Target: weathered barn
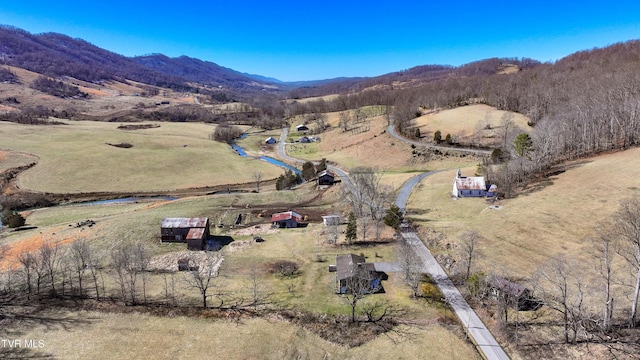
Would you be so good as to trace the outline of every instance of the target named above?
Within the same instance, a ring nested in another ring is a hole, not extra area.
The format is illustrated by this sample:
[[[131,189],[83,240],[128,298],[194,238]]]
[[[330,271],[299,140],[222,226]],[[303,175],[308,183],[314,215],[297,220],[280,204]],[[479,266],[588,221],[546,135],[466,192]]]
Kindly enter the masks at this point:
[[[459,169],[454,180],[452,194],[457,197],[494,197],[497,193],[497,188],[495,184],[486,183],[484,177],[462,177],[460,169]]]
[[[177,242],[186,243],[189,250],[202,250],[206,241],[209,239],[210,234],[208,218],[166,218],[162,221],[161,228],[161,242]]]
[[[277,227],[282,228],[295,228],[299,226],[303,221],[303,217],[299,214],[293,211],[286,211],[288,212],[277,213],[272,215],[271,220],[272,224]]]
[[[318,185],[334,185],[335,181],[335,174],[332,172],[328,170],[323,170],[325,171],[320,172],[317,176]]]
[[[495,276],[492,277],[490,282],[491,294],[496,298],[503,298],[508,305],[518,310],[534,310],[540,307],[541,303],[532,297],[529,290],[525,287],[521,285],[500,277]]]
[[[270,137],[265,140],[266,145],[267,144],[273,144],[277,143],[277,140],[275,138],[271,137]]]
[[[385,272],[377,271],[374,263],[367,263],[363,256],[352,254],[336,255],[336,265],[329,265],[329,272],[336,272],[336,293],[345,294],[354,291],[360,291],[364,293],[375,293],[383,289],[381,281],[386,277]]]

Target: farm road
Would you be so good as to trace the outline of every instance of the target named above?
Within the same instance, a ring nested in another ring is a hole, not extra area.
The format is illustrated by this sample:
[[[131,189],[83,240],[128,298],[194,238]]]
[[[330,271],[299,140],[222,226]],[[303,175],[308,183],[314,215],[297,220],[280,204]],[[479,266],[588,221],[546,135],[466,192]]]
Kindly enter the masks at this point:
[[[288,134],[288,128],[283,128],[282,134],[278,146],[278,153],[281,158],[287,161],[295,163],[304,163],[306,160],[299,159],[291,157],[287,155],[285,149],[285,145]],[[327,164],[327,169],[333,172],[339,176],[349,189],[349,191],[355,192],[356,188],[355,187],[346,173],[341,169],[331,165]]]
[[[448,147],[444,146],[433,145],[408,139],[400,135],[396,132],[393,124],[388,126],[387,130],[390,135],[396,138],[401,141],[409,143],[417,146],[421,146],[439,150],[440,151],[453,151],[469,153],[480,155],[491,155],[492,151],[467,148]]]
[[[422,262],[422,272],[429,274],[436,283],[437,286],[459,319],[466,331],[484,357],[489,360],[506,360],[510,359],[475,312],[469,305],[439,264],[418,236],[413,232],[406,232],[401,234],[406,242],[410,245]],[[441,170],[421,174],[412,178],[403,185],[398,194],[395,204],[401,209],[405,209],[409,195],[415,186],[424,178],[441,171]]]

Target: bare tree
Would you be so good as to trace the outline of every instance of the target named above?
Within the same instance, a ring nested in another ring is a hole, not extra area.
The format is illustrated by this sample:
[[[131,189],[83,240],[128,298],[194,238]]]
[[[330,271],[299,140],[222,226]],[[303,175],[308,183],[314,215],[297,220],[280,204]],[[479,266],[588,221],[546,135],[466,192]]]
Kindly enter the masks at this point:
[[[250,306],[253,307],[254,311],[258,310],[258,308],[268,304],[269,299],[271,295],[267,290],[260,276],[256,267],[251,267],[249,274],[249,281],[248,291],[250,295],[251,301]]]
[[[209,296],[208,292],[213,284],[212,279],[217,276],[217,271],[220,260],[220,256],[218,253],[210,252],[206,252],[205,260],[199,261],[192,257],[189,262],[191,267],[185,279],[189,287],[197,289],[202,297],[203,308],[207,308],[207,299]]]
[[[614,307],[614,300],[611,293],[611,289],[613,277],[612,274],[614,247],[614,240],[611,236],[611,228],[610,224],[599,224],[596,236],[593,240],[593,244],[595,249],[598,262],[596,266],[596,271],[604,283],[603,296],[604,294],[604,309],[602,323],[601,327],[603,331],[608,332],[611,328],[611,323]]]
[[[634,289],[629,322],[629,327],[636,327],[636,322],[638,303],[640,292],[640,198],[636,196],[621,201],[620,207],[615,214],[614,221],[614,231],[619,240],[619,252],[622,257],[626,259],[636,272]]]
[[[472,266],[478,256],[479,256],[478,243],[481,238],[480,234],[476,231],[472,230],[473,231],[468,231],[462,234],[459,249],[464,267],[465,273],[465,281],[468,280],[471,275]]]
[[[371,168],[361,167],[351,170],[351,179],[355,189],[348,192],[347,197],[356,215],[360,222],[360,228],[362,236],[362,241],[366,241],[366,237],[370,228],[369,225],[371,219],[374,223],[381,222],[385,214],[385,204],[389,199],[389,189],[381,184],[382,173],[378,172]],[[375,236],[379,236],[379,231],[377,231]]]
[[[510,112],[505,112],[501,117],[500,124],[503,140],[503,150],[506,151],[507,149],[508,139],[515,126],[515,122],[513,121],[514,115]]]
[[[403,280],[411,289],[414,297],[420,296],[420,281],[422,277],[422,271],[421,273],[422,263],[420,259],[413,248],[408,244],[406,240],[402,240],[399,245],[398,250],[397,260],[399,264]]]
[[[111,262],[113,266],[117,276],[116,280],[120,287],[120,289],[122,300],[126,305],[127,301],[127,269],[130,255],[126,249],[122,247],[118,246],[112,250],[111,255]]]
[[[349,124],[350,118],[349,113],[348,111],[344,111],[340,113],[339,122],[339,127],[343,129],[343,132],[345,132],[349,130]]]
[[[143,300],[146,305],[147,302],[146,290],[147,278],[147,269],[149,264],[151,260],[151,255],[148,248],[142,243],[137,243],[133,249],[133,259],[135,270],[141,274],[142,282]]]
[[[18,256],[18,260],[22,266],[22,271],[24,275],[27,287],[27,297],[29,300],[32,293],[32,279],[34,266],[36,262],[34,255],[30,252],[23,250]]]
[[[84,293],[83,284],[83,280],[85,271],[86,271],[90,261],[90,255],[91,251],[87,240],[79,240],[72,243],[70,247],[69,255],[74,269],[76,273],[78,280],[79,291],[81,295]]]
[[[260,192],[260,188],[263,176],[263,173],[259,171],[255,171],[253,174],[253,178],[256,182],[256,188],[258,193]]]
[[[552,258],[539,268],[534,278],[534,282],[540,292],[540,297],[545,305],[562,316],[563,330],[563,335],[565,343],[576,342],[579,331],[583,330],[584,310],[584,287],[582,274],[575,261],[570,260],[562,256],[557,256]]]
[[[341,287],[338,289],[340,297],[351,307],[350,316],[350,321],[353,323],[356,319],[356,310],[359,302],[368,294],[372,291],[371,286],[372,281],[374,278],[373,274],[363,266],[357,266],[354,267],[350,277],[347,277]]]
[[[45,242],[40,249],[39,252],[43,267],[49,279],[51,287],[53,297],[57,296],[55,285],[55,277],[57,273],[61,256],[61,248],[58,246],[52,245],[48,242]]]

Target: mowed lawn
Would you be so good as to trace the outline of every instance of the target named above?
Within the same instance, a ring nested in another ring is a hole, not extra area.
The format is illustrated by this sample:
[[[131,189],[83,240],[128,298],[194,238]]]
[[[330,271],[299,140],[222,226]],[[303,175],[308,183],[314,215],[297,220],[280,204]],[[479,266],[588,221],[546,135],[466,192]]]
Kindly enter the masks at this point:
[[[516,198],[498,201],[499,209],[492,209],[484,199],[466,198],[452,200],[450,194],[456,170],[440,173],[425,179],[413,193],[408,204],[410,215],[425,227],[432,228],[446,236],[439,242],[441,252],[447,243],[454,252],[462,232],[476,229],[484,239],[480,243],[482,254],[479,261],[480,269],[487,271],[496,271],[514,277],[529,278],[540,264],[551,257],[560,254],[576,258],[587,264],[592,261],[592,245],[587,239],[592,235],[599,221],[611,218],[613,213],[618,209],[620,200],[634,195],[640,195],[640,187],[637,180],[640,176],[640,148],[585,159],[572,165],[564,172],[550,177],[544,182],[532,185],[527,191]],[[463,175],[472,176],[476,168],[462,169]]]
[[[19,176],[18,180],[20,188],[48,192],[65,193],[105,191],[114,192],[158,191],[248,182],[253,181],[253,172],[263,172],[263,179],[275,178],[283,172],[281,168],[264,162],[240,157],[226,144],[209,140],[207,136],[214,131],[214,126],[200,123],[161,123],[159,128],[128,131],[116,129],[119,124],[105,122],[67,121],[68,125],[48,126],[31,126],[0,122],[0,136],[3,148],[33,154],[39,158],[38,164]],[[106,144],[130,143],[133,147],[124,149]]]

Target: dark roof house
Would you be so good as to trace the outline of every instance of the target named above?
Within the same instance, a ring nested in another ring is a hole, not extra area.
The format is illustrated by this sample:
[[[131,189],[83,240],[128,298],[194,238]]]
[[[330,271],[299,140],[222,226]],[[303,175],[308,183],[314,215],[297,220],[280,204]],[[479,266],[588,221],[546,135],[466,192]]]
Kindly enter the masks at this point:
[[[336,256],[336,265],[329,265],[329,271],[336,272],[336,293],[344,294],[354,291],[359,291],[367,293],[375,293],[382,290],[382,286],[381,281],[387,277],[384,272],[377,271],[374,263],[367,263],[365,257],[353,254],[345,254]]]
[[[332,172],[328,170],[324,170],[317,175],[318,183],[318,185],[334,185],[335,181],[335,174]]]
[[[277,140],[275,138],[271,137],[270,137],[265,140],[266,145],[267,144],[273,144],[277,143]]]

